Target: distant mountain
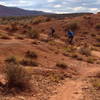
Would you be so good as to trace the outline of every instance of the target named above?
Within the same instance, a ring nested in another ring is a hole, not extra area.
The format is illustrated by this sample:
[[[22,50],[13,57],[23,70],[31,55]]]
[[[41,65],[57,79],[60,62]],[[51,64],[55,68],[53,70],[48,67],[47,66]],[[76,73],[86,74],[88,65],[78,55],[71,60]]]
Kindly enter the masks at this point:
[[[25,10],[20,8],[14,7],[9,7],[1,5],[0,6],[0,16],[23,16],[36,15],[41,15],[50,14],[45,12],[39,11],[35,11]]]

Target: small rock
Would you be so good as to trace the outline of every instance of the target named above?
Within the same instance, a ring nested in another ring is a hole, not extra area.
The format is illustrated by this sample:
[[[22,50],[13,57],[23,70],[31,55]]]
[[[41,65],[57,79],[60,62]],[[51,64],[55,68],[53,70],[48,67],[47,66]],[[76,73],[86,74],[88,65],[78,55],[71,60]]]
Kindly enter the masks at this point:
[[[21,100],[25,100],[25,97],[21,96],[17,96],[17,98]]]

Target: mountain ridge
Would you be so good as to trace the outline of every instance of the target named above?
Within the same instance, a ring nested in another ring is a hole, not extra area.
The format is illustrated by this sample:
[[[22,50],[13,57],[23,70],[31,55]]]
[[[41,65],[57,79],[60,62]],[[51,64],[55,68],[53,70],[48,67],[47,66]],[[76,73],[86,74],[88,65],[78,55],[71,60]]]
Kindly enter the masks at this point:
[[[50,14],[42,11],[38,11],[32,10],[34,11],[30,10],[25,10],[21,8],[13,7],[9,7],[1,5],[0,6],[0,16],[23,16],[36,15],[41,15]]]

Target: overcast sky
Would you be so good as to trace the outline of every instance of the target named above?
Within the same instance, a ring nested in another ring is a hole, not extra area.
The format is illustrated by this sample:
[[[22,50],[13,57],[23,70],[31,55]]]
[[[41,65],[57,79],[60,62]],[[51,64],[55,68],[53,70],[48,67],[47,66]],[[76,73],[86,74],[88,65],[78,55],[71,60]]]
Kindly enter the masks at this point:
[[[39,10],[48,12],[63,13],[67,13],[82,12],[93,12],[95,13],[100,11],[100,0],[0,0],[0,4],[7,6],[13,6],[22,8],[32,10]]]

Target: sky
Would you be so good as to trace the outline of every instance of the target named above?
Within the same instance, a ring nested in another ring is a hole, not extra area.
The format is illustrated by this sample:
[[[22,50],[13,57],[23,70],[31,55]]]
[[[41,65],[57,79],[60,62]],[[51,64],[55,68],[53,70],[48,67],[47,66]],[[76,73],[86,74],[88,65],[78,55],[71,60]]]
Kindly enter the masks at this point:
[[[3,5],[8,6],[12,6],[21,8],[29,10],[36,10],[48,12],[57,13],[69,13],[84,12],[94,12],[92,13],[100,12],[100,0],[0,0],[0,4]]]

